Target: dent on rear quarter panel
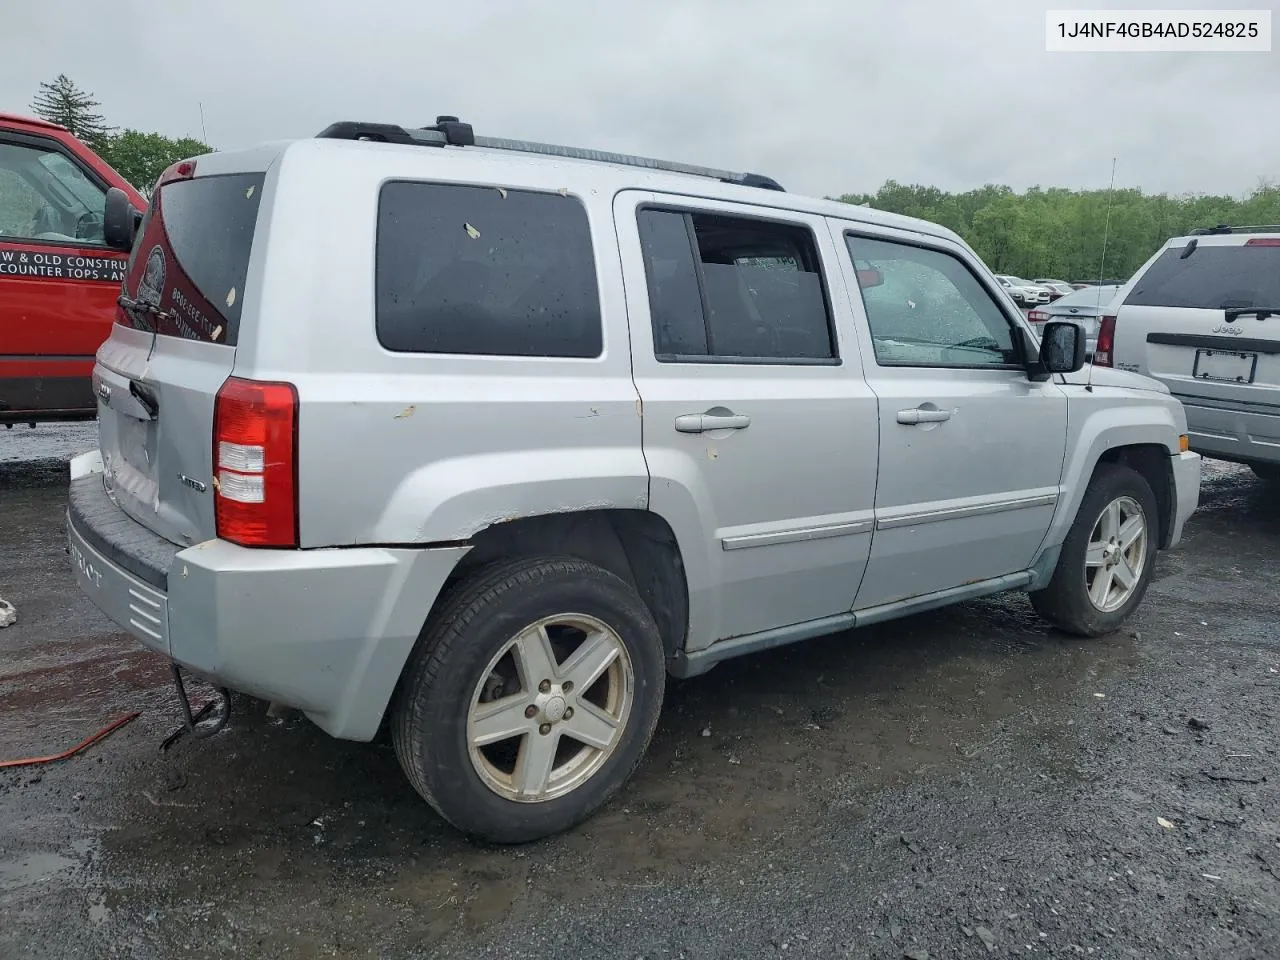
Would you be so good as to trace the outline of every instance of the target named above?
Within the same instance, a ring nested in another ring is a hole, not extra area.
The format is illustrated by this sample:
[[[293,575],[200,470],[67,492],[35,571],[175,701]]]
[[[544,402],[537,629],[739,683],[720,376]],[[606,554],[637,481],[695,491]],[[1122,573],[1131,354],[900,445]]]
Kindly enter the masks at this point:
[[[396,487],[374,531],[378,542],[453,542],[466,540],[488,526],[520,518],[596,509],[645,509],[648,504],[648,475],[638,447],[531,450],[481,454],[440,460],[416,467]],[[411,532],[408,541],[393,538]]]

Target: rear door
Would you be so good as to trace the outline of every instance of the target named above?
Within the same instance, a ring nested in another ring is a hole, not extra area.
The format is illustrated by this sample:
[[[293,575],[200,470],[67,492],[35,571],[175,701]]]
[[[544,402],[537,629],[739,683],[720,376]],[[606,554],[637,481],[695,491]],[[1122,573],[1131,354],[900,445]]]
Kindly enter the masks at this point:
[[[1166,248],[1122,291],[1115,329],[1114,365],[1162,380],[1177,396],[1194,402],[1255,404],[1280,413],[1275,397],[1280,384],[1280,237],[1224,235],[1197,237]],[[1247,310],[1274,311],[1264,318]]]
[[[92,415],[95,405],[90,379],[96,350],[109,333],[119,286],[124,275],[125,257],[103,244],[103,213],[107,184],[54,138],[0,129],[0,421]]]
[[[626,192],[615,201],[615,216],[623,257],[635,383],[643,403],[643,449],[651,477],[649,508],[668,518],[681,541],[690,583],[690,648],[712,641],[846,613],[852,605],[870,548],[878,434],[874,398],[863,379],[856,341],[837,337],[839,327],[849,332],[850,308],[829,232],[821,218],[738,204]]]
[[[94,376],[99,405],[100,441],[107,486],[117,504],[137,520],[177,544],[192,544],[215,536],[212,478],[212,434],[215,397],[232,370],[246,292],[249,264],[265,177],[263,171],[203,174],[198,168],[196,177],[164,182],[155,194],[131,256],[118,319],[110,339],[100,348]]]

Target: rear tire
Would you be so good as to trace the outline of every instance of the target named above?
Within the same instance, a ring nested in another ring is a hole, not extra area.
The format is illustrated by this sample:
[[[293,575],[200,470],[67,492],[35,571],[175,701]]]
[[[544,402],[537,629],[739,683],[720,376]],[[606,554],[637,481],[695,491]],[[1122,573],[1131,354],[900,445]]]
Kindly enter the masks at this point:
[[[522,843],[564,831],[587,819],[627,781],[642,758],[658,721],[666,677],[664,647],[651,613],[631,586],[598,566],[575,558],[526,558],[480,568],[453,587],[431,617],[402,678],[393,709],[392,736],[400,763],[412,785],[443,818],[465,833],[498,843]]]
[[[1046,587],[1029,595],[1034,608],[1043,618],[1065,632],[1094,638],[1118,629],[1143,599],[1153,575],[1159,527],[1158,505],[1149,484],[1142,475],[1127,467],[1109,463],[1098,464],[1063,546],[1053,576]]]
[[[1280,464],[1255,462],[1249,464],[1250,468],[1257,478],[1269,483],[1280,483]]]

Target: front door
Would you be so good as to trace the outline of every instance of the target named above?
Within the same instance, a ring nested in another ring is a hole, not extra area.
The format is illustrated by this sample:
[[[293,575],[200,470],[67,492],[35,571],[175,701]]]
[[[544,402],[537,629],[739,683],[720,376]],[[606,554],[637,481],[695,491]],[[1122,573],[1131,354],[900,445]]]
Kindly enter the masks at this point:
[[[1055,383],[1029,380],[1019,322],[973,256],[959,244],[896,230],[870,230],[865,224],[838,225],[835,235],[845,249],[845,275],[861,290],[859,333],[867,356],[866,379],[877,397],[881,427],[879,476],[875,506],[876,528],[869,564],[855,606],[862,609],[1024,570],[1033,562],[1052,520],[1060,489],[1067,434],[1066,396]]]
[[[90,381],[96,350],[110,332],[127,255],[107,248],[103,242],[103,216],[106,186],[54,140],[29,134],[0,131],[0,422],[30,417],[91,416],[97,407]]]
[[[628,192],[616,198],[615,217],[623,258],[634,376],[643,408],[643,448],[651,478],[649,508],[667,519],[680,543],[690,595],[690,651],[724,639],[845,613],[851,608],[871,544],[878,435],[875,399],[865,383],[837,249],[821,218],[737,204]]]

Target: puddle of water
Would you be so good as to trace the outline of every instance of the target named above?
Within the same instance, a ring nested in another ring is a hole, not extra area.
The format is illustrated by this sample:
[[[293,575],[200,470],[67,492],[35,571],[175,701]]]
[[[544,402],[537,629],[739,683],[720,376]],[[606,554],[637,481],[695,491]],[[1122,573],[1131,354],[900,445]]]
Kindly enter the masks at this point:
[[[51,879],[58,874],[72,869],[79,865],[77,860],[58,854],[45,852],[31,854],[11,860],[0,861],[0,890],[10,890]]]
[[[148,691],[167,685],[169,678],[167,660],[127,637],[110,637],[81,642],[68,642],[37,649],[12,663],[0,667],[0,714],[24,712],[40,707],[63,708],[85,703],[104,704],[117,708],[128,704],[135,693]]]
[[[32,852],[5,860],[0,860],[0,891],[6,891],[45,881],[81,866],[95,856],[100,842],[95,838],[83,838],[71,842],[65,854],[48,851]]]
[[[106,904],[106,894],[100,891],[91,895],[87,911],[89,921],[95,925],[103,923],[110,916],[110,910]]]

